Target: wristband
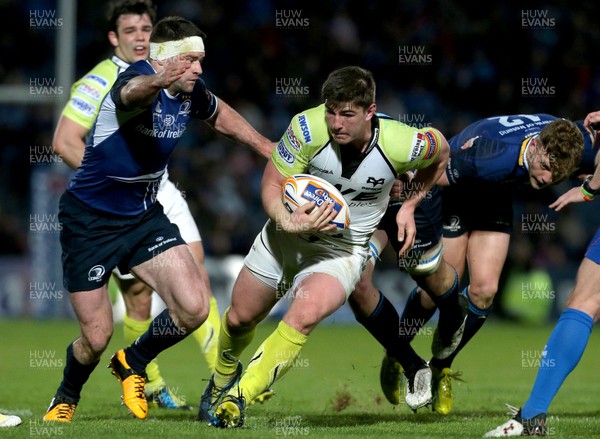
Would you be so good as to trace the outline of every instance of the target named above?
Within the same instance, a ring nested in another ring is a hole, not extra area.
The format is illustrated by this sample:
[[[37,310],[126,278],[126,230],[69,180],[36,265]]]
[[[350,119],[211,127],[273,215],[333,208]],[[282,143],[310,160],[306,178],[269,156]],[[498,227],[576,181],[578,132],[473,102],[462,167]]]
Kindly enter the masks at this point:
[[[585,201],[592,201],[595,197],[596,195],[600,194],[600,189],[594,190],[589,186],[589,182],[591,179],[591,177],[588,177],[584,182],[581,187],[582,194]]]

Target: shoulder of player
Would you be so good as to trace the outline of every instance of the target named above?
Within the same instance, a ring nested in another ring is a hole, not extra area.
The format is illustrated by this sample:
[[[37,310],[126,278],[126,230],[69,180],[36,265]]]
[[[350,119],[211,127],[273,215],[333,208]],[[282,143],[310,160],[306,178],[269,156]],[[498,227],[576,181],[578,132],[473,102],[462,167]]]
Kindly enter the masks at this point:
[[[84,85],[105,93],[112,87],[119,73],[119,67],[110,59],[105,59],[96,65],[78,80],[73,86],[73,90],[74,90],[81,85]]]
[[[441,141],[441,136],[438,130],[430,127],[420,128],[413,127],[400,122],[388,119],[380,119],[379,124],[379,138],[378,143],[384,154],[397,172],[402,173],[410,169],[424,167],[434,159],[440,149]]]
[[[114,83],[117,77],[119,68],[111,59],[106,59],[99,63],[74,83],[71,88],[69,100],[65,106],[62,113],[65,116],[88,129],[90,128],[97,113],[102,101]]]
[[[325,119],[325,106],[322,104],[318,106],[308,109],[296,114],[292,119],[290,126],[287,133],[288,137],[296,137],[291,139],[292,142],[298,142],[303,146],[314,147],[319,148],[324,145],[329,141],[329,135]]]

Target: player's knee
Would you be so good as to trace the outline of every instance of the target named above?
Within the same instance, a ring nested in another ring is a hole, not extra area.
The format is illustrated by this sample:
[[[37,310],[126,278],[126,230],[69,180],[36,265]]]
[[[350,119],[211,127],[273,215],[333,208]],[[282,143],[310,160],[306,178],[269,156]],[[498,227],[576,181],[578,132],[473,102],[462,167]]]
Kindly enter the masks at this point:
[[[285,317],[286,322],[292,327],[303,334],[308,335],[319,323],[323,318],[323,314],[320,309],[314,308],[307,308],[299,312],[295,312],[292,314],[287,314]]]
[[[88,350],[89,354],[95,357],[99,357],[107,348],[112,336],[112,326],[103,330],[101,328],[100,330],[96,329],[87,334],[82,338],[84,349]]]
[[[171,317],[177,326],[192,331],[201,326],[207,319],[209,311],[209,305],[208,301],[200,301],[200,300],[195,303],[188,303],[184,306],[176,306],[169,309]]]
[[[373,285],[370,277],[361,277],[359,281],[355,286],[354,290],[351,294],[348,299],[349,303],[352,307],[358,306],[359,307],[366,301],[369,294],[375,287]]]
[[[238,309],[237,307],[231,306],[227,315],[227,327],[233,332],[237,331],[248,330],[252,329],[262,320],[262,316],[256,315],[252,313],[247,309]]]
[[[566,308],[572,308],[588,314],[593,318],[595,323],[600,319],[600,295],[596,294],[589,294],[586,292],[581,293],[581,290],[576,288],[569,296],[565,304]]]
[[[477,307],[483,309],[487,308],[491,306],[495,295],[498,289],[498,283],[493,281],[485,281],[481,282],[470,283],[468,291],[470,301]]]

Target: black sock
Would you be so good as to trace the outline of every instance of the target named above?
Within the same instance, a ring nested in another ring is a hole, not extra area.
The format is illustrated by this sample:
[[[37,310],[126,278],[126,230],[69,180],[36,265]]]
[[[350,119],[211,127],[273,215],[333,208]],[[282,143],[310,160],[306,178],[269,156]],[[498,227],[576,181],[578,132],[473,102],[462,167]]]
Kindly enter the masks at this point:
[[[400,331],[409,342],[412,341],[418,332],[431,318],[435,313],[436,307],[429,309],[422,306],[419,291],[419,287],[415,287],[409,295],[402,314],[399,325]]]
[[[125,349],[127,362],[132,369],[137,372],[143,372],[148,364],[161,352],[174,345],[189,335],[185,329],[176,326],[167,309],[165,309],[152,321],[147,331],[143,334],[131,345]]]
[[[419,368],[426,363],[410,346],[410,338],[405,337],[400,330],[400,320],[397,311],[388,299],[380,292],[380,297],[378,305],[371,315],[365,319],[357,319],[374,337],[386,350],[388,355],[398,360],[404,369]]]
[[[73,353],[73,345],[72,343],[67,347],[66,356],[66,364],[63,371],[63,379],[56,393],[59,396],[65,397],[75,403],[78,403],[80,399],[80,393],[84,385],[87,381],[90,375],[99,362],[88,365],[81,364],[75,357]]]
[[[466,311],[461,306],[458,299],[459,291],[458,277],[455,273],[455,279],[451,288],[441,296],[430,296],[440,311],[439,312],[438,330],[440,337],[445,345],[449,343],[452,336],[458,329],[464,320]]]
[[[439,369],[450,368],[454,359],[462,349],[482,327],[491,311],[492,307],[485,309],[478,308],[472,303],[468,295],[468,287],[467,287],[460,293],[467,298],[468,304],[467,318],[463,335],[461,341],[454,352],[449,357],[442,359],[432,358],[431,365]]]

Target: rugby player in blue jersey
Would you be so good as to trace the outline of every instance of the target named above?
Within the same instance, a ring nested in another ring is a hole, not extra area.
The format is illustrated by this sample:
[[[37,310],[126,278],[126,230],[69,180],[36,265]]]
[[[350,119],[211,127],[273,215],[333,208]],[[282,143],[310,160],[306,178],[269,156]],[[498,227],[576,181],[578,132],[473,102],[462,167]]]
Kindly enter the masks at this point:
[[[431,291],[424,293],[422,280],[416,279],[419,286],[412,291],[400,319],[389,301],[373,286],[369,269],[349,299],[357,318],[386,348],[387,353],[382,364],[381,380],[384,393],[390,402],[399,403],[400,370],[404,369],[408,382],[406,393],[407,403],[414,409],[432,402],[435,412],[449,414],[453,403],[451,384],[453,359],[481,327],[489,314],[507,252],[512,228],[512,191],[520,185],[529,183],[535,190],[560,182],[571,174],[580,165],[583,151],[593,150],[593,142],[586,128],[569,121],[544,114],[490,117],[474,123],[449,140],[451,154],[446,171],[438,181],[441,187],[442,207],[432,201],[421,203],[423,223],[430,229],[422,229],[423,250],[417,255],[416,267],[428,268],[424,274],[431,282],[445,274],[431,265],[438,257],[435,229],[442,233],[439,208],[443,208],[443,260],[456,269],[460,280],[468,263],[470,283],[461,293],[467,311],[464,332],[445,345],[438,343],[445,338],[437,329],[432,346],[433,357],[429,363],[431,382],[429,389],[424,362],[410,346],[411,340],[435,312],[437,299],[430,298]],[[380,238],[379,251],[386,242],[386,235],[391,237],[393,246],[397,249],[393,224],[384,218],[380,226],[386,233],[376,232]],[[410,371],[420,370],[424,378],[411,383]],[[395,206],[391,205],[389,215],[394,215]],[[431,192],[432,200],[441,195]],[[583,157],[593,157],[593,153],[586,153]],[[403,263],[404,267],[416,265]]]
[[[550,404],[567,377],[577,365],[584,352],[593,327],[600,315],[600,227],[589,244],[587,250],[578,270],[575,286],[567,300],[566,305],[543,350],[543,356],[534,385],[526,402],[521,409],[509,406],[513,418],[487,433],[483,437],[542,436],[550,433],[546,423],[546,415]],[[558,198],[550,207],[558,211],[571,203],[591,201],[600,194],[600,166],[597,166],[593,175],[588,176],[580,187],[573,188]],[[600,121],[600,111],[588,114],[584,122],[586,127]]]
[[[114,49],[114,54],[96,65],[72,86],[69,99],[62,112],[56,127],[53,140],[54,149],[72,169],[77,169],[81,164],[85,150],[86,141],[99,111],[104,97],[110,90],[118,75],[134,62],[147,59],[149,52],[149,40],[155,18],[155,8],[150,0],[118,0],[110,3],[107,14],[109,27],[108,38]],[[205,252],[199,231],[183,194],[169,178],[169,173],[165,172],[158,190],[157,197],[169,219],[176,224],[199,266],[210,295],[210,308],[208,320],[191,335],[201,348],[208,367],[212,372],[216,359],[216,348],[220,318],[217,302],[211,291],[209,277],[204,267]],[[123,334],[126,343],[132,343],[147,330],[151,320],[153,290],[130,273],[123,274],[115,267],[112,278],[120,290],[125,308],[123,319]],[[156,359],[146,367],[147,380],[145,390],[150,407],[187,410],[191,408],[184,399],[177,396],[167,385]]]
[[[161,352],[182,340],[206,320],[209,310],[208,291],[197,265],[177,226],[171,223],[156,198],[161,179],[166,170],[169,157],[189,123],[194,119],[204,120],[219,133],[247,145],[265,157],[273,149],[273,143],[262,136],[232,108],[208,90],[200,76],[205,55],[204,34],[192,23],[180,17],[167,17],[157,23],[150,37],[150,60],[136,62],[121,74],[104,100],[89,137],[82,162],[61,199],[59,209],[64,283],[80,325],[80,336],[68,346],[64,376],[44,418],[51,421],[70,422],[80,399],[80,392],[107,346],[113,331],[112,309],[106,288],[113,268],[132,273],[157,291],[168,307],[152,321],[147,331],[132,344],[114,353],[109,365],[122,386],[123,402],[136,418],[145,419],[147,415],[144,371],[147,364]]]

